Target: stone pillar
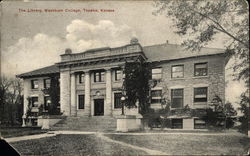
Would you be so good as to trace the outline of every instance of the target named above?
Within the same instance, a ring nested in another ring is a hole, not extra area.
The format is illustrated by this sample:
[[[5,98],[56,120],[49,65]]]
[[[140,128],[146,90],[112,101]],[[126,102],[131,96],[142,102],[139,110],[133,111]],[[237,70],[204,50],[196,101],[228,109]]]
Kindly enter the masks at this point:
[[[91,116],[91,103],[90,90],[91,84],[90,77],[90,73],[89,71],[85,71],[85,111],[88,112],[88,115]]]
[[[24,97],[23,101],[24,99],[23,114],[22,119],[23,117],[22,123],[22,127],[25,127],[26,125],[25,120],[28,107],[28,99],[27,99],[29,95],[29,89],[31,88],[31,84],[30,80],[24,79],[24,83],[23,81],[24,85],[23,83],[24,89],[23,91]]]
[[[71,103],[70,96],[70,72],[69,70],[67,71],[61,71],[60,74],[60,109],[63,114],[64,115],[69,116],[70,114],[70,101]]]
[[[111,73],[111,69],[106,69],[106,101],[104,107],[104,115],[111,115],[112,111],[112,80]]]
[[[76,98],[76,80],[75,73],[72,73],[71,76],[71,114],[72,116],[76,116],[77,114]]]

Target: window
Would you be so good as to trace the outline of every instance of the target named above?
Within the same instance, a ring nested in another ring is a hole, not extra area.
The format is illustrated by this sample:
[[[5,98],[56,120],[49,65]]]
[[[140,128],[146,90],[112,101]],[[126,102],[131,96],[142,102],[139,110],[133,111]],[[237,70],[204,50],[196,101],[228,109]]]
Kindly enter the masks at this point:
[[[82,83],[84,83],[84,73],[80,73],[79,76],[79,81],[80,85]]]
[[[38,80],[31,80],[31,88],[34,89],[38,89]]]
[[[204,120],[198,119],[194,119],[194,129],[205,129],[206,127],[206,122]]]
[[[44,99],[44,110],[48,110],[49,106],[51,103],[51,97],[49,96],[45,96]]]
[[[122,79],[122,71],[118,69],[116,69],[115,72],[115,81],[118,81]]]
[[[172,129],[182,129],[183,127],[183,119],[172,119]]]
[[[207,102],[207,87],[202,87],[200,88],[194,88],[194,102]]]
[[[152,105],[154,103],[161,103],[162,101],[161,97],[162,95],[162,90],[152,90],[151,93],[151,101]]]
[[[156,68],[152,69],[151,73],[152,71],[152,79],[157,79],[155,80],[163,78],[162,77],[162,68]]]
[[[122,106],[121,101],[122,93],[114,93],[114,108],[122,108]]]
[[[104,80],[105,72],[103,71],[95,71],[94,74],[94,82],[104,82]]]
[[[194,76],[207,76],[208,73],[207,72],[208,70],[207,63],[196,63],[194,66]]]
[[[171,107],[174,108],[182,108],[183,106],[183,89],[172,89],[171,92],[171,101],[172,99]]]
[[[50,88],[51,80],[49,79],[44,79],[44,88]]]
[[[31,97],[31,101],[32,107],[38,107],[38,97]]]
[[[172,78],[183,78],[184,76],[184,65],[175,65],[177,66],[172,66]]]
[[[85,97],[84,95],[78,95],[78,109],[84,109]]]

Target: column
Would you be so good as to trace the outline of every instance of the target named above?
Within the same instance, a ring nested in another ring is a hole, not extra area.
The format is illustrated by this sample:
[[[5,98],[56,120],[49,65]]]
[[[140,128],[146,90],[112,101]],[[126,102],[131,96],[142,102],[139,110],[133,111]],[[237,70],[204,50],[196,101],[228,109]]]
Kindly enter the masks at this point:
[[[23,93],[24,97],[23,101],[24,99],[23,113],[22,120],[23,118],[22,123],[22,127],[25,127],[26,125],[26,124],[25,120],[28,107],[28,102],[29,104],[27,97],[28,99],[29,91],[27,91],[31,88],[30,84],[30,80],[24,79],[23,86],[24,86]]]
[[[60,109],[63,114],[63,115],[68,116],[70,115],[70,101],[71,103],[70,97],[71,93],[70,95],[70,72],[69,70],[67,71],[61,71],[60,74]]]
[[[76,116],[77,114],[76,98],[76,78],[75,73],[72,73],[71,76],[71,114],[72,116]]]
[[[85,71],[85,110],[90,117],[91,115],[91,105],[90,90],[91,84],[90,77],[90,73],[89,71]]]
[[[111,115],[112,111],[112,80],[111,73],[111,69],[106,69],[106,100],[104,110],[104,115]]]

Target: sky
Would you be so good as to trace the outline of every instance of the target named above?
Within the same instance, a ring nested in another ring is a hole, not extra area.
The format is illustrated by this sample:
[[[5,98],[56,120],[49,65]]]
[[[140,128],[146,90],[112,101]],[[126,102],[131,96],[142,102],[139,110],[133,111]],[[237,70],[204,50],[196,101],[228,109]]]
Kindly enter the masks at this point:
[[[30,71],[35,69],[53,64],[60,61],[60,54],[63,54],[66,48],[71,48],[74,53],[79,52],[92,48],[105,47],[115,47],[124,45],[129,43],[132,37],[138,38],[139,42],[142,46],[165,43],[167,39],[172,44],[180,44],[184,38],[174,33],[175,29],[171,20],[163,15],[154,16],[152,13],[155,9],[152,1],[135,1],[131,2],[113,1],[92,2],[88,1],[84,2],[74,1],[53,1],[49,2],[37,1],[29,2],[13,1],[6,1],[2,3],[1,14],[2,14],[1,23],[1,74],[9,76],[14,76],[21,73]],[[239,101],[240,92],[244,91],[243,83],[232,81],[233,77],[231,76],[233,73],[229,66],[233,63],[231,60],[226,68],[226,79],[227,83],[226,94],[226,99],[233,103]],[[208,45],[210,47],[223,48],[223,44],[226,39],[222,36],[218,36],[213,42]],[[64,12],[45,12],[45,9],[60,10]],[[110,10],[110,12],[101,12],[101,9]]]

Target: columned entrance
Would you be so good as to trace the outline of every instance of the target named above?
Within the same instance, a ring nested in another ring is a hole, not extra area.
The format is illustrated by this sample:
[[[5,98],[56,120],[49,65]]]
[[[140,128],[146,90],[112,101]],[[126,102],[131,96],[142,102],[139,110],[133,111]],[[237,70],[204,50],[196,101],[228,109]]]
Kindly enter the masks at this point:
[[[94,115],[97,116],[103,116],[104,114],[104,99],[94,99]]]

